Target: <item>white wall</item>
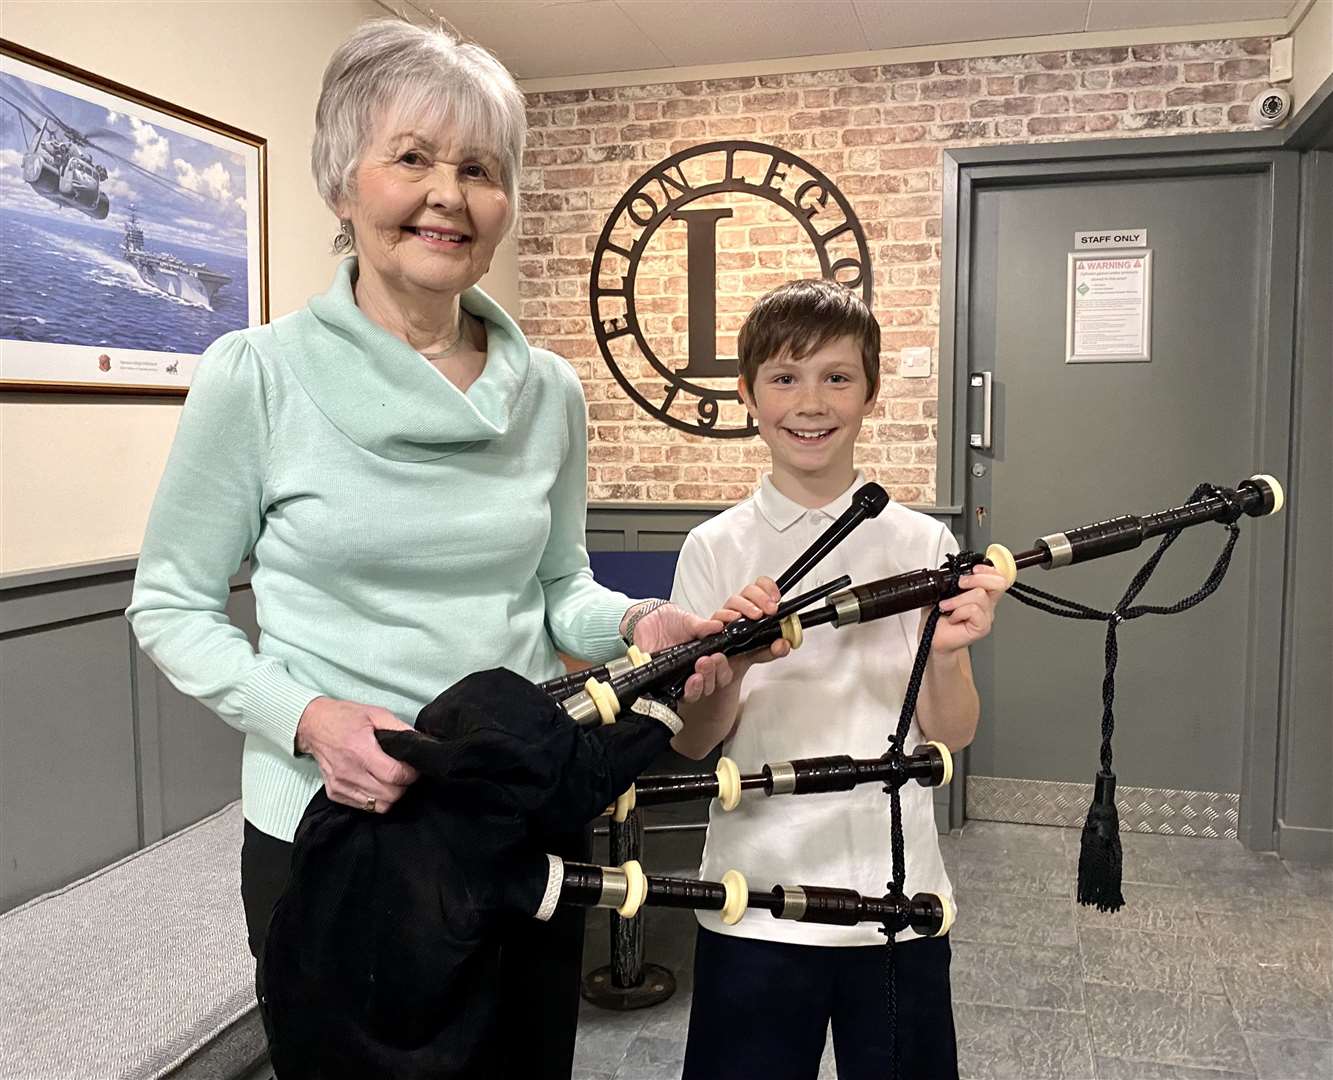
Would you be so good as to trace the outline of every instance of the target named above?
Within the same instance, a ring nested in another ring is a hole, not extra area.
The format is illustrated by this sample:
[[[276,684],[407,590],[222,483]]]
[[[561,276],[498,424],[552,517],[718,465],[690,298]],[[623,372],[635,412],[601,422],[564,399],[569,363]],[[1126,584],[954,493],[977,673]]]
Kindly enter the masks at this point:
[[[9,40],[267,138],[269,178],[270,313],[275,317],[297,308],[326,288],[336,261],[328,248],[337,223],[318,197],[309,174],[308,156],[321,73],[334,47],[363,19],[388,14],[375,0],[309,0],[261,3],[209,0],[54,2],[49,0],[0,0],[0,33]],[[175,430],[181,400],[0,393],[0,573],[117,558],[138,552],[147,514]],[[482,282],[510,310],[517,311],[516,255],[502,248],[491,281]]]
[[[278,315],[296,308],[328,282],[334,260],[326,253],[336,224],[314,190],[307,165],[313,112],[323,66],[336,44],[364,18],[385,12],[371,0],[319,0],[311,3],[127,2],[112,0],[79,4],[2,0],[0,26],[10,40],[268,139],[271,314]],[[10,394],[0,397],[0,572],[133,555],[138,550],[147,513],[179,415],[179,402]]]
[[[1299,110],[1306,102],[1333,73],[1333,0],[1317,0],[1306,13],[1293,34],[1293,77],[1288,88],[1293,98],[1293,113]]]

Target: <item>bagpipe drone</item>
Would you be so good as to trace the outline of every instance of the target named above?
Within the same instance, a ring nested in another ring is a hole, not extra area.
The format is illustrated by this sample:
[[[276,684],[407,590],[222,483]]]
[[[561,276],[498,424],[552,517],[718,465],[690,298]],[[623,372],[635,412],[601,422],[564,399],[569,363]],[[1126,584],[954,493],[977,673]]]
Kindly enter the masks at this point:
[[[376,732],[383,751],[416,767],[420,777],[386,815],[371,815],[315,795],[296,833],[290,882],[273,915],[259,968],[260,995],[278,1080],[306,1077],[481,1077],[498,1075],[499,949],[506,928],[524,919],[549,919],[560,905],[611,908],[631,919],[645,906],[717,910],[729,924],[751,915],[836,924],[875,923],[886,936],[890,1025],[894,1024],[893,937],[908,926],[922,936],[946,934],[955,916],[947,898],[927,893],[906,896],[899,790],[908,781],[932,787],[952,779],[948,748],[934,742],[904,751],[942,600],[958,592],[958,579],[984,561],[1006,577],[1016,598],[1054,614],[1108,622],[1101,759],[1079,859],[1079,900],[1111,911],[1123,905],[1111,751],[1117,626],[1128,619],[1185,611],[1215,590],[1226,572],[1243,516],[1262,517],[1282,509],[1282,488],[1271,476],[1254,476],[1232,489],[1201,485],[1184,505],[1143,516],[1124,516],[1045,536],[1016,556],[1001,545],[949,557],[944,565],[853,586],[846,577],[781,602],[774,616],[735,620],[716,634],[649,655],[635,648],[613,663],[536,685],[502,668],[468,676],[421,710],[414,730]],[[699,657],[762,650],[781,637],[799,648],[805,633],[824,624],[840,628],[929,608],[896,730],[880,758],[828,757],[769,763],[747,776],[724,757],[714,775],[639,777],[681,728],[674,709]],[[634,806],[708,797],[732,809],[748,794],[768,797],[848,790],[862,783],[880,783],[889,797],[892,877],[881,897],[827,885],[784,884],[753,891],[737,869],[715,882],[650,875],[634,860],[617,867],[568,861],[551,850],[607,810],[622,817]],[[1035,566],[1053,569],[1129,550],[1159,535],[1162,540],[1112,612],[1098,611],[1016,583],[1018,571]],[[1184,528],[1217,521],[1229,530],[1224,549],[1200,590],[1170,606],[1133,605],[1161,557]],[[861,522],[878,514],[888,500],[882,488],[869,483],[857,491],[848,510],[776,581],[784,594]]]

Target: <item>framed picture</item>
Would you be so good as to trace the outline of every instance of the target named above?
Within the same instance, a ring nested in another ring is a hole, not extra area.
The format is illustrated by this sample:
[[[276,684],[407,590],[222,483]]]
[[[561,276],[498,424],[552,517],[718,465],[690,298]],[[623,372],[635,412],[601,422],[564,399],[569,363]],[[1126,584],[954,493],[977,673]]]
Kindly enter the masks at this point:
[[[221,334],[267,321],[266,141],[261,138],[0,39],[0,389],[155,394],[186,394],[199,356]]]

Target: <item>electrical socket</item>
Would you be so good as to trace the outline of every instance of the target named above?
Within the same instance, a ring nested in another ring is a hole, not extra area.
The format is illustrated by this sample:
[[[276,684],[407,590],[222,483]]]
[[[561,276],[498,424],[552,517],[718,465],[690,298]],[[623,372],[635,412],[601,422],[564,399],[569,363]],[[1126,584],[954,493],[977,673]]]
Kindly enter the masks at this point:
[[[906,378],[925,378],[931,375],[931,348],[928,346],[904,347],[899,354],[898,376]]]

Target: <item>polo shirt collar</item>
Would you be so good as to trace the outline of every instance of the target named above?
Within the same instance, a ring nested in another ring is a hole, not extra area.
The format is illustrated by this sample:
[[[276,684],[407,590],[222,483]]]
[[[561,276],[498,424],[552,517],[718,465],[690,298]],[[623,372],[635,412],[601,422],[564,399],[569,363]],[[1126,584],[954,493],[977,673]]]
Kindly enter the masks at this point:
[[[765,520],[776,530],[782,533],[808,512],[808,508],[792,500],[780,492],[773,483],[770,474],[765,474],[755,497],[755,503]],[[854,492],[866,482],[865,475],[858,470],[851,485],[843,493],[826,505],[815,509],[821,510],[835,519],[848,509]]]

